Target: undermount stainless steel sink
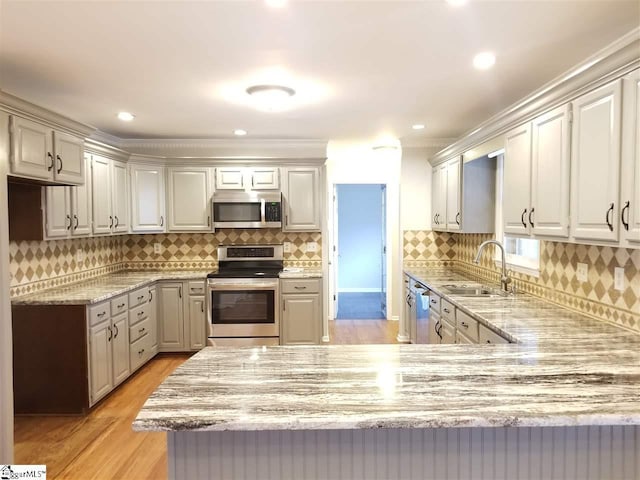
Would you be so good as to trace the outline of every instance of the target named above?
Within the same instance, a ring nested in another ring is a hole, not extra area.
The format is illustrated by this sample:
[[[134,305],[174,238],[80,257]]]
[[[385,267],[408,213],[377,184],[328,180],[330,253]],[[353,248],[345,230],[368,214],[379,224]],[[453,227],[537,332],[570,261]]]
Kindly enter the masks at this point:
[[[450,285],[445,285],[441,288],[448,293],[455,295],[478,297],[488,297],[507,296],[509,293],[491,287],[483,286],[461,285],[452,284]]]

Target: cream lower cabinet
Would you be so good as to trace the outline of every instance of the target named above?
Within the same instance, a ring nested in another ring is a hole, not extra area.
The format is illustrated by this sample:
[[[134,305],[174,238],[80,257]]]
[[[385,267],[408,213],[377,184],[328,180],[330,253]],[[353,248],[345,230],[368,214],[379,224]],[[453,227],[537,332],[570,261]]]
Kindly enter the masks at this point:
[[[282,193],[283,197],[283,231],[310,231],[319,232],[322,228],[321,220],[322,214],[321,170],[317,167],[287,167],[282,169],[283,175]]]
[[[204,295],[204,281],[187,281],[183,282],[161,282],[157,283],[159,336],[158,351],[163,352],[177,352],[196,351],[204,348],[206,338],[205,334],[206,322]]]
[[[322,335],[322,304],[321,279],[281,279],[281,286],[282,297],[281,306],[281,317],[280,340],[281,345],[315,345],[320,343]]]
[[[88,308],[89,356],[90,390],[90,405],[93,405],[129,376],[130,372],[128,349],[129,345],[128,334],[128,319],[127,312],[111,317],[111,302],[107,301]]]

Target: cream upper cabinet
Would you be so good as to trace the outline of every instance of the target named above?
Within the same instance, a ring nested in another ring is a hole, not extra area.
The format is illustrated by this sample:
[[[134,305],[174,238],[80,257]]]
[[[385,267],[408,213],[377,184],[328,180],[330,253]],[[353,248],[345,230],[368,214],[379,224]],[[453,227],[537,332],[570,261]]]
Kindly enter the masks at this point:
[[[215,178],[216,176],[215,186],[216,190],[242,190],[245,188],[244,177],[244,167],[219,167],[215,169]]]
[[[12,115],[10,119],[11,153],[10,173],[13,175],[70,185],[82,184],[84,177],[84,144],[83,139],[66,133],[56,131],[44,125]]]
[[[46,206],[45,210],[46,216],[46,238],[63,238],[69,236],[72,224],[71,209],[70,188],[63,186],[45,187],[45,198]]]
[[[91,159],[91,155],[84,155],[85,166],[84,173],[85,177],[84,184],[70,188],[71,194],[71,209],[73,224],[71,231],[73,236],[91,235],[92,231],[92,198]]]
[[[620,232],[618,218],[620,210],[619,198],[621,130],[621,110],[622,80],[616,80],[576,99],[573,103],[574,107],[572,138],[571,171],[571,234],[576,241],[618,241]]]
[[[567,238],[569,233],[570,139],[571,124],[570,119],[571,105],[564,105],[537,118],[532,123],[531,197],[530,207],[526,220],[529,224],[534,235],[560,237]]]
[[[165,214],[165,169],[163,166],[149,165],[143,165],[131,164],[130,169],[131,191],[131,231],[143,233],[148,232],[155,232],[157,233],[166,231]]]
[[[446,230],[447,195],[447,164],[445,163],[433,168],[432,184],[433,188],[432,193],[432,230],[442,231]]]
[[[461,189],[462,185],[461,178],[461,157],[457,157],[447,162],[446,175],[446,227],[448,231],[460,230],[461,224]]]
[[[211,200],[212,192],[211,183],[212,169],[204,167],[168,167],[168,211],[169,231],[211,231]]]
[[[531,124],[527,123],[508,132],[505,136],[503,195],[503,212],[504,232],[518,235],[528,234],[530,230],[528,215],[530,208],[531,168]]]
[[[127,164],[116,161],[111,161],[111,176],[112,212],[113,220],[112,233],[127,233],[129,230],[129,194]]]
[[[255,168],[249,169],[249,174],[251,179],[250,184],[252,190],[277,190],[280,188],[279,179],[279,169],[276,167],[257,167]]]
[[[321,231],[321,204],[322,200],[321,183],[321,173],[319,167],[288,167],[283,169],[283,183],[282,188],[284,217],[282,231]]]
[[[623,78],[623,97],[624,101],[623,110],[622,153],[622,182],[620,223],[622,227],[622,246],[639,248],[640,244],[640,70],[637,70]]]
[[[97,156],[93,156],[92,163],[92,198],[93,234],[110,234],[114,224],[114,220],[112,214],[111,195],[112,184],[111,179],[111,168],[109,159]]]
[[[54,179],[59,182],[70,184],[82,184],[84,180],[84,171],[85,167],[84,156],[84,140],[63,132],[53,131],[53,141],[56,163],[55,168]]]

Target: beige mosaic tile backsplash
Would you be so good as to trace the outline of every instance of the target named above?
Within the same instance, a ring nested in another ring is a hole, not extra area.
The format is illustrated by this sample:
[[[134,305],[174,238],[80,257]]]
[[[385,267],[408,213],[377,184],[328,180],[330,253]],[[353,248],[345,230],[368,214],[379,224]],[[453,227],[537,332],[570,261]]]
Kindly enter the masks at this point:
[[[236,229],[221,229],[214,233],[172,233],[148,235],[129,235],[33,242],[10,242],[10,293],[12,297],[88,279],[107,273],[124,269],[214,269],[217,265],[217,247],[221,244],[262,244],[290,242],[291,250],[283,255],[285,266],[321,268],[322,240],[320,233],[291,233],[273,229],[250,230]],[[306,252],[306,242],[317,242],[317,252]],[[154,243],[161,243],[162,253],[154,254]],[[81,249],[85,258],[77,263],[77,253]]]
[[[540,276],[536,277],[515,272],[513,276],[518,289],[588,315],[640,331],[640,250],[571,244],[541,240],[540,265]],[[405,264],[417,266],[435,264],[445,255],[453,260],[454,267],[495,283],[499,282],[499,270],[495,264],[490,250],[482,256],[480,265],[475,265],[473,261],[479,245],[494,235],[466,234],[454,234],[431,232],[405,231],[404,236]],[[614,267],[624,267],[626,289],[621,292],[614,289]],[[589,267],[588,282],[579,282],[574,278],[577,262],[586,263]],[[434,252],[435,247],[442,252]]]

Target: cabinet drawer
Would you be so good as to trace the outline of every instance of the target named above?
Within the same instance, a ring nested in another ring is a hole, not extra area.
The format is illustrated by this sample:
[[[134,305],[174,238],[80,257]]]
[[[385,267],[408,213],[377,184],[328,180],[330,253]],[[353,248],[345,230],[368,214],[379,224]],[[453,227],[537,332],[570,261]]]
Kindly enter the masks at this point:
[[[478,326],[479,326],[478,322],[467,314],[458,309],[456,312],[456,323],[457,329],[470,339],[477,343],[479,339]]]
[[[122,295],[111,300],[111,316],[115,316],[128,310],[128,295]]]
[[[431,310],[439,314],[440,314],[441,310],[441,300],[440,296],[437,295],[432,292],[430,292],[429,306]]]
[[[129,335],[130,343],[133,343],[140,338],[150,332],[150,325],[151,319],[148,317],[134,325],[129,327]]]
[[[132,326],[147,318],[149,314],[150,308],[151,308],[149,304],[144,304],[137,307],[133,308],[129,311],[129,322],[130,326]]]
[[[141,337],[130,345],[130,349],[129,353],[130,359],[130,365],[132,373],[145,363],[150,358],[152,345],[151,342],[151,336],[147,334]]]
[[[456,339],[455,343],[458,344],[476,344],[477,342],[469,338],[462,333],[458,330],[456,332]]]
[[[320,280],[316,279],[288,279],[282,281],[282,293],[319,293],[320,289]]]
[[[93,326],[98,324],[110,318],[110,302],[107,301],[95,306],[89,307],[89,313],[90,325]]]
[[[129,306],[131,308],[141,304],[149,302],[149,289],[146,287],[139,289],[132,292],[128,294]]]
[[[441,299],[440,304],[440,310],[441,316],[451,323],[452,325],[456,325],[455,314],[456,310],[454,306],[445,299]]]
[[[498,334],[489,329],[483,325],[479,325],[479,344],[506,344],[510,343],[509,341]]]
[[[189,294],[192,295],[204,295],[205,291],[205,286],[203,281],[198,281],[200,282],[189,282],[188,284]]]

